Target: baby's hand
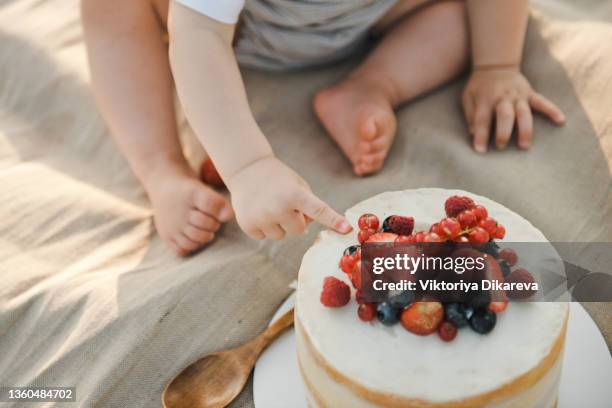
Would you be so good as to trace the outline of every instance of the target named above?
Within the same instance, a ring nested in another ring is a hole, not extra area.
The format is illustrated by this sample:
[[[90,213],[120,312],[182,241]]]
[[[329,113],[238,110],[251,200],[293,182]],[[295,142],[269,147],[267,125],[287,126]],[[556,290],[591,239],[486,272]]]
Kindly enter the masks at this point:
[[[501,68],[497,69],[474,69],[463,93],[462,102],[466,119],[473,141],[475,150],[481,153],[486,153],[492,120],[495,117],[495,139],[497,148],[504,148],[511,137],[515,121],[518,135],[518,146],[523,149],[529,148],[532,142],[533,122],[531,110],[538,111],[546,116],[557,125],[564,124],[565,116],[559,108],[545,97],[534,90],[518,68]]]
[[[310,220],[314,220],[340,233],[348,233],[353,229],[346,219],[337,213],[313,194],[306,182],[291,169],[275,157],[271,156],[259,160],[249,165],[231,177],[226,183],[231,193],[233,207],[239,224],[243,231],[252,238],[259,239],[269,238],[277,240],[282,239],[286,234],[297,235],[304,233],[307,224]]]

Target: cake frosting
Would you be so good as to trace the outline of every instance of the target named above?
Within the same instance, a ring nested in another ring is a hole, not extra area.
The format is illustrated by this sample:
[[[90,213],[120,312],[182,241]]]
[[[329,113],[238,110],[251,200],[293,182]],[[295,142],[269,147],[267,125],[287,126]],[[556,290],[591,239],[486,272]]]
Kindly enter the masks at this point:
[[[564,337],[568,314],[567,303],[512,303],[499,318],[495,330],[485,336],[463,329],[453,342],[447,343],[434,336],[417,336],[405,330],[401,325],[388,326],[362,323],[357,319],[355,299],[346,307],[331,309],[324,307],[319,300],[322,280],[327,276],[344,277],[338,266],[339,255],[347,247],[357,242],[356,231],[345,236],[325,230],[304,256],[299,274],[296,308],[296,324],[299,362],[310,396],[310,403],[315,406],[343,407],[408,406],[497,406],[546,407],[555,405],[560,374]],[[345,213],[353,226],[362,213],[374,213],[382,219],[391,214],[402,214],[414,216],[418,229],[426,229],[444,216],[443,202],[451,195],[467,195],[486,207],[490,215],[507,227],[506,242],[547,242],[543,234],[524,218],[492,200],[459,190],[419,189],[384,193],[361,202]]]

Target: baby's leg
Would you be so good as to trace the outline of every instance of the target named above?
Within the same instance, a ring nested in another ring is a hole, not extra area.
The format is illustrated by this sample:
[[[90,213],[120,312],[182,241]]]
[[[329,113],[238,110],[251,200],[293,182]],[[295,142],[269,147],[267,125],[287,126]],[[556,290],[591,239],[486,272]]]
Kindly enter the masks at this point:
[[[178,139],[173,96],[173,87],[167,49],[163,41],[164,26],[167,18],[168,0],[125,1],[121,0],[82,0],[82,14],[92,76],[93,87],[101,109],[111,131],[145,189],[152,203],[155,224],[160,235],[177,253],[184,255],[200,247],[212,239],[221,222],[229,220],[232,214],[231,206],[224,197],[199,181],[185,160]]]
[[[322,123],[350,160],[357,175],[365,175],[375,172],[381,168],[393,141],[396,129],[396,121],[393,109],[399,105],[423,94],[459,75],[465,69],[468,59],[468,32],[464,2],[459,1],[437,2],[424,6],[413,13],[408,13],[423,4],[423,0],[405,0],[380,22],[391,27],[383,27],[384,37],[363,63],[342,82],[319,92],[314,98],[314,108]]]

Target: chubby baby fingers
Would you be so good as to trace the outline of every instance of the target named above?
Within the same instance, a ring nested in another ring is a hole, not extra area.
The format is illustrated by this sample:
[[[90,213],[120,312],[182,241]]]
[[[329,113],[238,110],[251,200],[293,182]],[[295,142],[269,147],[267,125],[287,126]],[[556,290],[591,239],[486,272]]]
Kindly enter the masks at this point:
[[[305,232],[306,228],[306,221],[304,215],[303,215],[297,211],[293,211],[286,216],[285,216],[281,222],[281,227],[285,230],[287,234],[295,236],[297,235],[301,235]]]
[[[544,115],[550,119],[554,123],[558,125],[562,125],[565,121],[565,116],[559,107],[547,98],[544,96],[536,92],[534,92],[529,99],[529,104],[532,109]]]
[[[304,190],[302,195],[298,201],[298,210],[313,220],[320,223],[326,227],[330,228],[339,233],[345,234],[351,231],[352,227],[346,218],[342,216],[332,209],[332,208],[309,191]]]
[[[486,153],[489,139],[492,114],[492,108],[489,104],[481,103],[476,107],[473,119],[473,142],[474,148],[478,153]]]
[[[496,105],[496,125],[495,140],[497,148],[504,148],[508,143],[512,135],[515,119],[515,113],[513,105],[511,101],[507,99],[503,99]]]
[[[528,149],[532,145],[533,135],[533,118],[531,110],[528,104],[525,100],[520,100],[516,102],[515,108],[517,128],[518,130],[518,144],[519,148],[524,149]]]

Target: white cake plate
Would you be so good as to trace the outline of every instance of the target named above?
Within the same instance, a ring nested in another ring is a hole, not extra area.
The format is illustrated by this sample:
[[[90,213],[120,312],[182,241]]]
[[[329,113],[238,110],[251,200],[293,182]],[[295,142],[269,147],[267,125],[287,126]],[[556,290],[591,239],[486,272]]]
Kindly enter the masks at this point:
[[[593,320],[579,303],[571,303],[563,371],[560,389],[558,408],[573,408],[577,407],[594,408],[612,408],[612,358],[604,339]],[[259,359],[255,367],[254,378],[254,400],[256,408],[307,408],[304,389],[297,364],[294,330],[290,330],[283,335],[266,350]],[[274,321],[293,306],[295,294],[292,294],[277,311],[272,320]]]

